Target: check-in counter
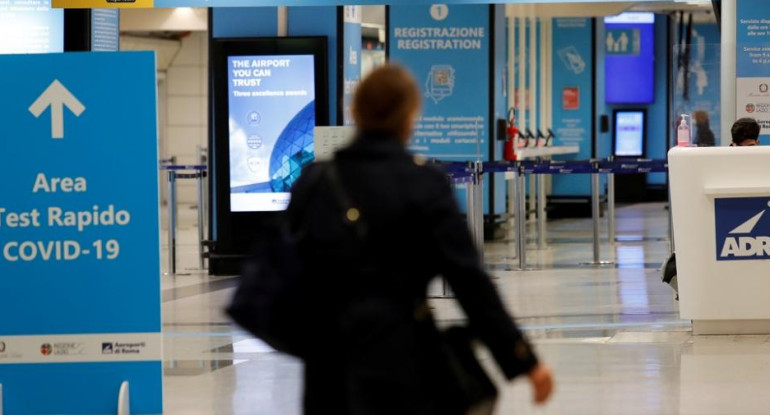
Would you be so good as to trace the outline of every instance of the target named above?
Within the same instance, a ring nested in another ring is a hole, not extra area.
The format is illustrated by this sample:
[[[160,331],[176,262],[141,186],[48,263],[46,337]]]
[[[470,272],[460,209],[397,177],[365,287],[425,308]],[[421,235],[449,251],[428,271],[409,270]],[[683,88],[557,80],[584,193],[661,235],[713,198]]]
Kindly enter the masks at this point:
[[[770,334],[770,147],[724,147],[702,148],[673,148],[669,153],[671,197],[680,299],[681,318],[692,320],[694,334]]]

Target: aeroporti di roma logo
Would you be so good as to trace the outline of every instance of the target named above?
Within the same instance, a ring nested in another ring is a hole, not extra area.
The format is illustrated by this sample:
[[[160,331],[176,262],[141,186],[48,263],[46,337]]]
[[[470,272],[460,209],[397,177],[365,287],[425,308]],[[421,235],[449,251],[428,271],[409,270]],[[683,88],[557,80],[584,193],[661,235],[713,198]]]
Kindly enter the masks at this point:
[[[715,200],[715,208],[717,261],[770,259],[770,204],[770,197],[754,197],[752,198],[720,198]]]

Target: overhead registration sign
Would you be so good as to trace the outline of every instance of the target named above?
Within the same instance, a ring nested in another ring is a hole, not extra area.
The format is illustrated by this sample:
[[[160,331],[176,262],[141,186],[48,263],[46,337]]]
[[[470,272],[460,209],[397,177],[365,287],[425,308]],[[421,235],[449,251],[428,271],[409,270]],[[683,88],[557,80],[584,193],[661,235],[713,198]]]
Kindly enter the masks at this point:
[[[53,0],[54,7],[61,8],[154,8],[195,7],[250,7],[273,6],[341,6],[364,5],[430,5],[435,4],[436,0]],[[606,3],[612,2],[616,0],[506,0],[498,3]],[[442,3],[451,4],[484,4],[497,3],[490,0],[446,0]],[[637,2],[651,2],[659,0],[637,0]],[[709,0],[704,0],[705,4]]]

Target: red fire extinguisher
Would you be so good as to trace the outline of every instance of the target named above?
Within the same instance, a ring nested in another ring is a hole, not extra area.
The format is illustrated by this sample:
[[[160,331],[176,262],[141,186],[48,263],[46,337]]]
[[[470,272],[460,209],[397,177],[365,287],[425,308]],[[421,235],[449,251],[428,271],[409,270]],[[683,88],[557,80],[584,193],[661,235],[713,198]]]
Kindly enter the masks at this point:
[[[514,108],[510,108],[508,112],[508,122],[507,133],[508,137],[505,143],[504,148],[504,159],[508,161],[517,161],[516,151],[518,138],[519,134],[519,129],[515,126],[516,116],[516,111]]]

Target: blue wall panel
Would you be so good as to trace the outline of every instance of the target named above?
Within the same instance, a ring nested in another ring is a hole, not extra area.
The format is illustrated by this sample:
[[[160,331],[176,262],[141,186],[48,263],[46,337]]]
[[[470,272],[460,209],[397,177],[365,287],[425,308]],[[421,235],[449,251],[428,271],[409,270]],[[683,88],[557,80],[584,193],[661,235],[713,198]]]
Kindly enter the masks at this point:
[[[583,160],[592,158],[593,142],[592,132],[593,100],[593,88],[599,86],[594,84],[592,55],[594,46],[592,18],[565,18],[553,20],[553,89],[552,93],[553,111],[553,129],[556,135],[553,145],[577,146],[581,149],[578,154],[566,156],[561,159]],[[585,197],[590,196],[590,177],[586,175],[555,175],[553,179],[552,195],[556,196]],[[573,102],[569,99],[565,100],[565,93],[571,96],[578,94],[577,102]]]
[[[212,20],[212,36],[217,38],[238,37],[272,37],[277,36],[278,30],[278,21],[277,8],[273,7],[253,7],[249,8],[221,8],[211,9],[213,15]]]

